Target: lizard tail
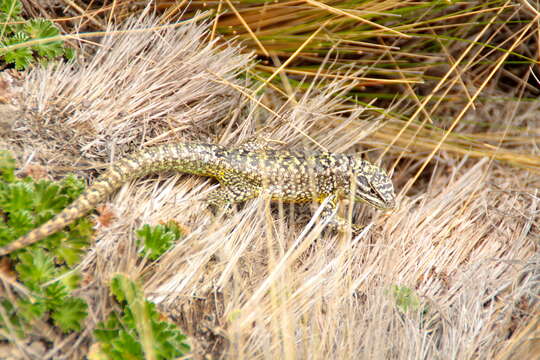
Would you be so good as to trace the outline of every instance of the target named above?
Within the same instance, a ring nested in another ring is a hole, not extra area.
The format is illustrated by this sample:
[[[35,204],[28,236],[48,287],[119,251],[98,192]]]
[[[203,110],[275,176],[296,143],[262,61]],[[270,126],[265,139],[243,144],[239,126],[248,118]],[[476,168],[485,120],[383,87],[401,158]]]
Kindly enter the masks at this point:
[[[144,149],[138,153],[122,159],[115,163],[70,205],[52,219],[13,242],[0,248],[0,257],[11,252],[32,244],[60,230],[93,209],[99,203],[114,192],[127,181],[153,172],[164,170],[175,170],[186,173],[210,176],[219,169],[214,169],[219,161],[222,155],[218,156],[224,150],[220,147],[207,144],[171,144]]]

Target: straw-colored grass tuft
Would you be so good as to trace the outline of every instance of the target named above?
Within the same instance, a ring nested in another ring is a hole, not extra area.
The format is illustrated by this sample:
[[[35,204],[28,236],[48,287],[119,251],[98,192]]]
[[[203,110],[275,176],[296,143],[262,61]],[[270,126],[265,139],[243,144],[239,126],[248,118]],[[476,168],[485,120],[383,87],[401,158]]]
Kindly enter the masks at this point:
[[[208,141],[217,140],[215,128],[222,128],[225,115],[230,115],[230,127],[241,118],[242,108],[237,107],[240,95],[231,85],[241,86],[246,83],[237,77],[249,67],[250,56],[239,54],[238,47],[230,44],[217,47],[215,42],[208,42],[207,23],[180,27],[160,26],[153,22],[134,19],[128,22],[123,32],[112,32],[103,38],[94,55],[71,66],[63,64],[31,72],[20,89],[19,100],[24,120],[13,125],[13,131],[21,136],[21,141],[39,151],[39,157],[51,160],[55,165],[76,163],[82,160],[108,162],[135,150],[143,144],[162,142],[165,138],[185,140],[189,137]],[[90,43],[81,53],[92,51],[96,46]]]

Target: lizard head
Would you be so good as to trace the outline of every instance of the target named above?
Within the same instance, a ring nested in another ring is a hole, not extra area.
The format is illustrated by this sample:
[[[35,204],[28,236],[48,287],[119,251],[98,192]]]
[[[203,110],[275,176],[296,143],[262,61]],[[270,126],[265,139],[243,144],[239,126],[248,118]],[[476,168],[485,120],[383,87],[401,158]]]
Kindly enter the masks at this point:
[[[391,179],[383,169],[368,162],[360,159],[355,159],[353,165],[353,177],[355,181],[353,188],[355,187],[355,201],[364,202],[381,210],[390,210],[395,208],[395,193]]]

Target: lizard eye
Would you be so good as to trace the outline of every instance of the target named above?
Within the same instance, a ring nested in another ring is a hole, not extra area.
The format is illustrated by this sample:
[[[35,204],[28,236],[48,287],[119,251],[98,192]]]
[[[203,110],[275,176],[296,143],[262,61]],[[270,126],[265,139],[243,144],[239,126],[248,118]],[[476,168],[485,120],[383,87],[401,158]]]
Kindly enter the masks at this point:
[[[375,198],[377,199],[381,198],[381,196],[380,194],[373,185],[370,184],[370,186],[367,192],[370,198],[375,199]]]
[[[379,196],[379,192],[376,189],[372,184],[370,184],[370,188],[369,190],[370,194],[374,195],[375,196]]]

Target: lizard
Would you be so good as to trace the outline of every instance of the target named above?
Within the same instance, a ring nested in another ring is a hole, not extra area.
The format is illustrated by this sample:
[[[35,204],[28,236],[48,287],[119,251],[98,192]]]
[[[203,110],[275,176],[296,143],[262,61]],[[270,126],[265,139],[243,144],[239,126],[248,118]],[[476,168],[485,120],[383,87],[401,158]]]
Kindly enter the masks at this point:
[[[321,213],[322,218],[328,221],[327,225],[344,232],[351,225],[354,233],[362,228],[334,214],[337,208],[337,201],[341,198],[351,198],[356,202],[364,202],[381,210],[389,210],[395,208],[395,195],[392,181],[383,169],[355,155],[287,150],[273,150],[263,145],[254,142],[237,148],[205,143],[178,143],[149,147],[116,161],[100,176],[82,194],[63,210],[45,223],[9,244],[0,248],[0,256],[5,255],[34,243],[58,231],[89,212],[125,183],[133,179],[152,173],[170,170],[202,176],[213,177],[220,183],[219,187],[211,192],[206,199],[210,205],[227,209],[234,203],[241,202],[260,196],[268,196],[273,200],[288,202],[306,202],[315,201],[321,203],[328,197],[332,197]]]

